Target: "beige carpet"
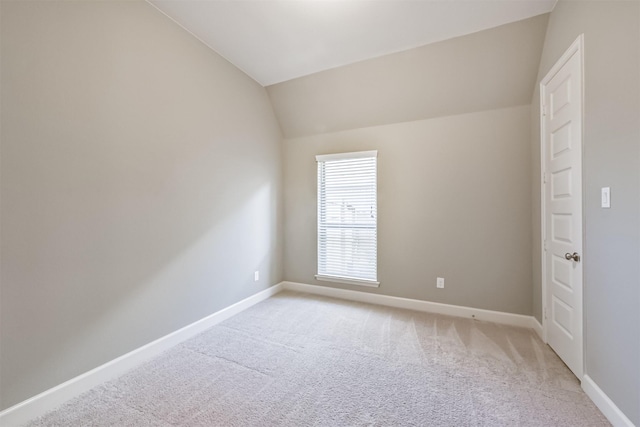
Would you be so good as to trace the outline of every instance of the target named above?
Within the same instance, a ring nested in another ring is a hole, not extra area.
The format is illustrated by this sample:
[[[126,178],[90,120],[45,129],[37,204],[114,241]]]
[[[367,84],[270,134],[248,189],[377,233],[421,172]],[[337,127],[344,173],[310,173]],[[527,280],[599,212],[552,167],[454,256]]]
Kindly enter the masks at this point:
[[[609,424],[581,389],[579,383],[553,352],[529,330],[482,322],[286,292],[261,303],[169,351],[118,379],[100,386],[28,425],[31,426],[428,426],[603,426]]]

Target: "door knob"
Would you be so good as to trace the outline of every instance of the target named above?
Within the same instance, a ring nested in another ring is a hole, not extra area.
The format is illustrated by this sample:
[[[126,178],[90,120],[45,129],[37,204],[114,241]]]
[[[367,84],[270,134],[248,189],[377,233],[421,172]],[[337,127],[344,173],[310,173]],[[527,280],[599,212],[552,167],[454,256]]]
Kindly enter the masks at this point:
[[[578,253],[576,252],[572,253],[574,254],[568,253],[565,254],[565,259],[569,260],[573,260],[577,262],[581,261],[580,260],[580,257]]]

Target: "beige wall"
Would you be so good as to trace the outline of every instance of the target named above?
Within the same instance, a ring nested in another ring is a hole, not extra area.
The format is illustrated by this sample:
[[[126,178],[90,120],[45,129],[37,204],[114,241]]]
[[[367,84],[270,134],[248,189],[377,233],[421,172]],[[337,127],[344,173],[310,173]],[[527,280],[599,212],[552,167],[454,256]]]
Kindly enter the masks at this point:
[[[285,280],[355,289],[368,292],[523,314],[531,314],[530,163],[529,151],[530,127],[530,106],[511,108],[297,138],[285,139]],[[316,267],[316,154],[367,150],[378,149],[379,237],[378,258],[380,289],[354,287],[315,281]],[[435,285],[437,275],[446,278],[446,288],[437,290]]]
[[[424,119],[529,104],[534,84],[548,18],[546,14],[532,18],[449,40],[318,73],[267,87],[286,138]]]
[[[538,83],[580,33],[584,33],[585,57],[584,146],[583,170],[585,235],[584,246],[584,296],[586,372],[635,425],[640,425],[640,131],[640,1],[568,1],[560,0],[551,15],[538,74]],[[534,257],[534,313],[540,320],[542,311],[540,269],[540,207],[539,90],[533,94],[532,117],[532,189]],[[600,209],[600,187],[611,186],[611,209]]]
[[[145,2],[2,2],[1,205],[1,407],[6,408],[281,281],[281,135],[265,90]],[[252,273],[259,268],[262,280],[255,284]]]

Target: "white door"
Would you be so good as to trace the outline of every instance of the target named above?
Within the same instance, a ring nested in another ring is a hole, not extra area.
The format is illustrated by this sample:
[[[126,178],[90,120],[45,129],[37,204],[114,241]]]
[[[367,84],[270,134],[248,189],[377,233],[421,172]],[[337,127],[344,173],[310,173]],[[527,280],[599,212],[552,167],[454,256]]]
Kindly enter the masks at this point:
[[[547,342],[581,381],[583,373],[583,297],[582,239],[583,235],[582,214],[582,36],[580,36],[541,82],[541,112],[543,192],[543,268],[544,326]]]

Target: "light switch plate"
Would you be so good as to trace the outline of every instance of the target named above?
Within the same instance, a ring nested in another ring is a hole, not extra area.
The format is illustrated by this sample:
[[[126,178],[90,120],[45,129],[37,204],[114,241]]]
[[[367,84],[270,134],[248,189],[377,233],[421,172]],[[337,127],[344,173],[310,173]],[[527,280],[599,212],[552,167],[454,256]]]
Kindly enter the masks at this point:
[[[611,206],[611,198],[610,187],[605,187],[601,188],[601,207],[604,208],[610,208]]]

